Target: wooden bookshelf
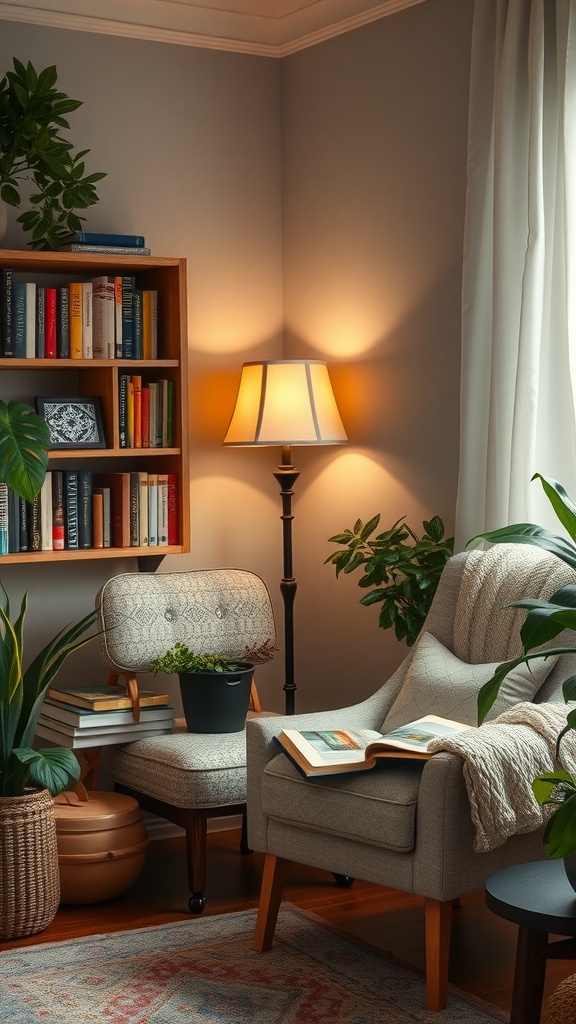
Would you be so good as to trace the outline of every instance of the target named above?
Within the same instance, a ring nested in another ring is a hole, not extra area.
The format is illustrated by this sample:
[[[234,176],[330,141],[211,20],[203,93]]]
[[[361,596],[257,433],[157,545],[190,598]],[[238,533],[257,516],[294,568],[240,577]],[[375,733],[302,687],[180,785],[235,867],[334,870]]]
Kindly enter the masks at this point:
[[[102,403],[107,448],[96,449],[54,450],[49,454],[49,469],[88,469],[96,473],[125,472],[143,470],[153,473],[172,473],[177,475],[179,484],[179,544],[166,546],[87,548],[68,550],[21,551],[0,556],[0,564],[130,557],[160,560],[166,555],[190,551],[187,336],[186,263],[185,259],[164,257],[40,252],[0,249],[0,269],[12,268],[15,281],[32,281],[50,288],[75,280],[89,280],[102,274],[135,276],[137,288],[158,290],[158,358],[153,360],[133,359],[92,359],[0,358],[0,397],[6,401],[14,399],[34,405],[35,395],[72,396],[100,396]],[[119,373],[140,374],[144,382],[157,380],[159,376],[174,382],[173,448],[119,448]]]

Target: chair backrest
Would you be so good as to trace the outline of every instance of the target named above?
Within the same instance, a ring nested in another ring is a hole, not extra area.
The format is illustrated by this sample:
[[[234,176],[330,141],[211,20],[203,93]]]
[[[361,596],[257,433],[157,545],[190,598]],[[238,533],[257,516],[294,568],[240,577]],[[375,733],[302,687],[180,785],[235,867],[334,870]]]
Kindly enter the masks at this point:
[[[95,597],[98,620],[100,657],[109,670],[137,672],[149,670],[151,660],[162,655],[180,640],[196,653],[214,653],[258,663],[270,660],[276,648],[276,634],[274,614],[268,589],[261,578],[248,570],[226,568],[166,573],[130,573],[117,575],[106,582]]]

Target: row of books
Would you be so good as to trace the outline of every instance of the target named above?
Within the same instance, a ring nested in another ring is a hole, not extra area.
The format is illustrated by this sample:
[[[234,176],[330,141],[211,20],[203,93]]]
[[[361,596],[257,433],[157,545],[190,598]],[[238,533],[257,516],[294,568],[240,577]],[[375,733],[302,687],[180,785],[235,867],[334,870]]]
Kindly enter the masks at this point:
[[[26,502],[4,483],[0,483],[0,556],[24,551],[69,550],[96,548],[162,547],[177,544],[179,535],[179,510],[178,479],[176,474],[137,472],[95,474],[87,470],[48,471],[41,490],[33,502]]]
[[[37,729],[37,737],[65,746],[76,748],[86,748],[126,742],[172,732],[175,711],[169,700],[168,694],[145,690],[140,691],[140,705],[139,720],[135,721],[130,700],[123,686],[117,685],[92,686],[67,690],[51,687],[42,706]]]
[[[143,382],[141,375],[119,374],[119,447],[124,448],[170,448],[173,444],[174,399],[174,384],[173,380],[163,379],[152,382]]]
[[[134,276],[105,275],[54,287],[45,287],[31,281],[15,281],[13,268],[3,268],[0,274],[0,356],[17,358],[130,359],[156,359],[158,355],[158,290],[138,288]]]

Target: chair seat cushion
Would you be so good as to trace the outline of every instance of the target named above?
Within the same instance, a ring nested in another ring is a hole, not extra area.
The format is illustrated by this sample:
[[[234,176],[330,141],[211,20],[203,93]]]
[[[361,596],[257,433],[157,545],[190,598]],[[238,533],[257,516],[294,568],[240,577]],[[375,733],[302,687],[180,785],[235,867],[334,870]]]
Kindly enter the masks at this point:
[[[390,759],[368,771],[312,779],[303,777],[284,754],[280,754],[267,764],[263,777],[263,810],[270,818],[310,830],[359,841],[378,847],[404,853],[414,849],[416,808],[423,761],[395,761]]]
[[[109,760],[110,773],[114,782],[124,785],[135,791],[180,808],[206,808],[223,807],[246,802],[246,754],[245,731],[213,735],[186,732],[181,726],[173,734],[151,737],[110,749]]]

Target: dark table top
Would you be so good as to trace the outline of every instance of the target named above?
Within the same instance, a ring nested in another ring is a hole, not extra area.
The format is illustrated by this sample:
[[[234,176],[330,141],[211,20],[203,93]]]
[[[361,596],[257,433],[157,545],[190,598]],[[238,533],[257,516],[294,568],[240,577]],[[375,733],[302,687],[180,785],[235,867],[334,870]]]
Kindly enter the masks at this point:
[[[520,864],[502,869],[488,878],[485,888],[487,906],[499,916],[518,924],[554,934],[576,936],[576,893],[567,879],[562,858]]]

